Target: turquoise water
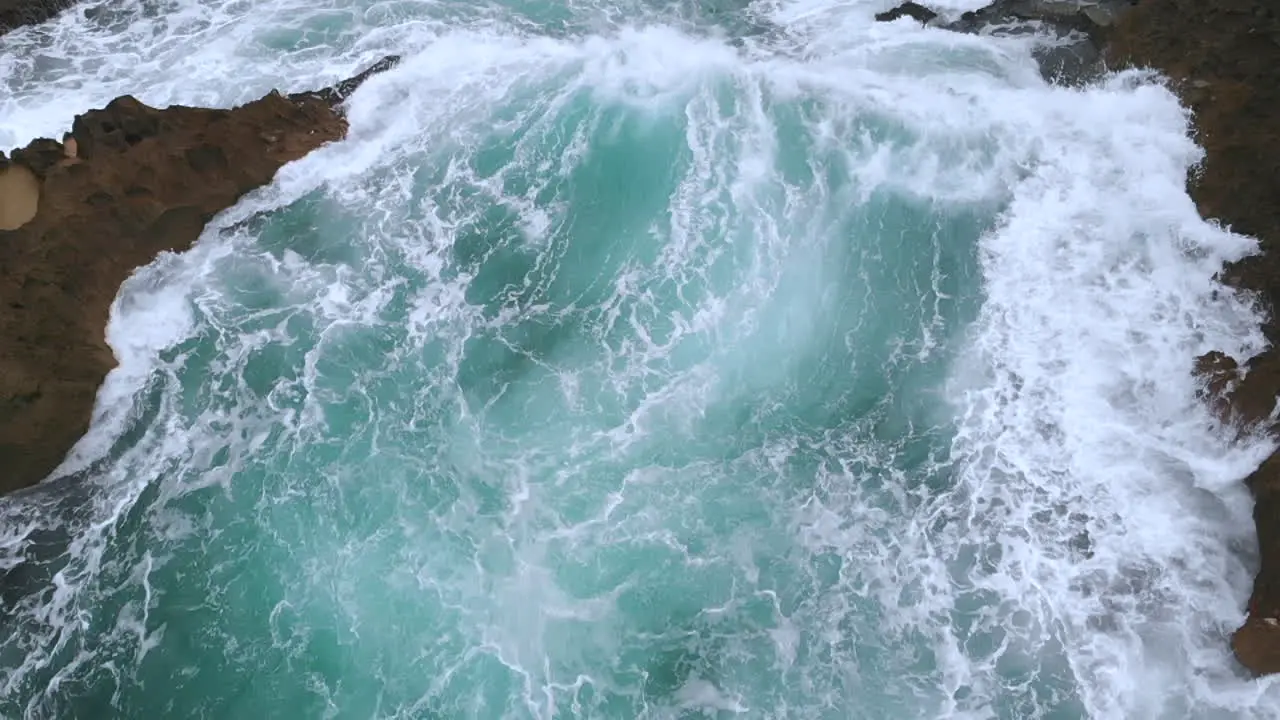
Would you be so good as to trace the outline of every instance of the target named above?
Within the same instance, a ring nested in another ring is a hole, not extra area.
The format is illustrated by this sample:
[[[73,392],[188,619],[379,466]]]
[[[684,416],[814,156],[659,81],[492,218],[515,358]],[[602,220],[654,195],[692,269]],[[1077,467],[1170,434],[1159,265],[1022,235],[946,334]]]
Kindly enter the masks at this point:
[[[0,654],[0,713],[7,717],[558,718],[1266,717],[1275,700],[1231,666],[1224,638],[1241,618],[1254,558],[1247,495],[1237,481],[1270,447],[1228,443],[1195,399],[1191,360],[1211,347],[1247,356],[1262,342],[1250,309],[1209,278],[1252,244],[1199,220],[1181,184],[1197,153],[1176,100],[1148,77],[1131,73],[1079,91],[1044,86],[1024,38],[973,38],[870,20],[882,3],[345,3],[322,8],[271,2],[126,5],[87,21],[75,13],[10,37],[0,64],[11,89],[0,127],[14,142],[64,126],[72,114],[128,88],[147,102],[237,103],[277,84],[290,90],[327,84],[392,51],[406,59],[350,99],[351,137],[282,170],[276,182],[218,218],[191,252],[159,258],[122,287],[107,335],[122,364],[102,388],[94,427],[54,481],[0,504],[4,615]]]

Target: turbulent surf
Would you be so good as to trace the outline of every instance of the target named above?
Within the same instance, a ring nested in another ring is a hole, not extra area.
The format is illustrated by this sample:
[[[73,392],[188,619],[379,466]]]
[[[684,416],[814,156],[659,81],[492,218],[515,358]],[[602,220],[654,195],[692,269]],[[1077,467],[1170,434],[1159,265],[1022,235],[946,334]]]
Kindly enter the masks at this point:
[[[1245,357],[1263,344],[1251,306],[1211,279],[1224,262],[1252,252],[1253,242],[1202,221],[1184,190],[1185,170],[1200,157],[1179,102],[1154,77],[1129,71],[1077,89],[1046,85],[1031,56],[1033,37],[962,36],[903,22],[874,23],[884,2],[460,2],[147,0],[86,6],[6,37],[0,52],[0,145],[60,134],[76,113],[127,92],[150,104],[232,105],[266,93],[323,87],[390,53],[404,59],[349,98],[350,136],[284,168],[273,184],[217,218],[189,253],[161,256],[122,286],[107,334],[121,364],[101,388],[93,429],[63,466],[73,477],[0,502],[1,642],[0,714],[13,717],[564,718],[1239,718],[1275,707],[1274,689],[1236,674],[1224,638],[1241,620],[1255,553],[1244,474],[1272,449],[1265,441],[1233,442],[1196,399],[1193,358],[1214,348]]]

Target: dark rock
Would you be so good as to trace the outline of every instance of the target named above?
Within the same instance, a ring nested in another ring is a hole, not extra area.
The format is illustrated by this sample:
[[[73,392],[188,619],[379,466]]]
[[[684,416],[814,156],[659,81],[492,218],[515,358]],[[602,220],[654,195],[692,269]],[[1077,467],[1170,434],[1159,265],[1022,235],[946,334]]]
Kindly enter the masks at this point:
[[[1075,31],[1085,34],[1096,46],[1101,47],[1112,27],[1135,4],[1130,0],[1105,0],[1098,2],[1082,2],[1078,0],[999,0],[979,10],[964,13],[959,20],[944,27],[963,32],[975,32],[987,27],[1009,23],[1038,21],[1061,33]]]
[[[937,13],[914,2],[907,2],[891,10],[875,15],[877,21],[890,21],[906,16],[955,32],[976,33],[982,32],[1025,33],[1033,31],[1032,23],[1040,23],[1039,31],[1052,37],[1032,53],[1045,79],[1058,84],[1075,85],[1095,80],[1102,75],[1104,68],[1101,51],[1107,36],[1118,21],[1133,5],[1134,0],[1102,0],[1091,2],[1076,0],[999,0],[978,10],[964,13],[956,20],[942,24],[936,23]]]
[[[393,67],[400,62],[400,56],[387,56],[356,76],[341,82],[334,86],[317,91],[301,93],[289,96],[291,99],[318,98],[332,105],[338,104],[344,101],[361,85],[370,77]]]
[[[0,0],[0,33],[4,33],[22,26],[41,23],[54,17],[73,4],[73,0]]]
[[[876,14],[875,20],[881,22],[891,22],[903,17],[909,17],[923,23],[927,23],[937,17],[937,13],[915,2],[906,2],[888,11]]]
[[[1049,82],[1065,86],[1078,85],[1098,79],[1103,73],[1102,55],[1099,49],[1088,39],[1066,43],[1045,44],[1035,49],[1032,53],[1038,64],[1042,76]]]
[[[0,230],[0,327],[0,493],[36,483],[50,473],[87,428],[98,387],[116,361],[102,333],[118,288],[136,267],[149,263],[159,251],[188,249],[210,218],[250,191],[270,182],[281,166],[345,135],[347,124],[335,105],[359,84],[350,81],[326,90],[287,96],[276,93],[231,110],[182,107],[151,108],[128,96],[77,117],[64,143],[41,139],[11,154],[12,165],[0,170],[0,181],[14,172],[27,173],[29,185],[0,184],[0,221],[12,194],[33,186],[39,198],[34,214],[11,230]],[[393,63],[383,61],[374,68],[382,71]],[[369,71],[352,80],[367,79]]]
[[[66,158],[65,150],[63,144],[51,139],[40,138],[32,141],[27,147],[13,150],[11,158],[12,162],[23,165],[33,171],[37,176],[42,178],[55,166]]]
[[[103,109],[74,118],[71,134],[77,142],[78,156],[86,160],[91,160],[101,152],[122,152],[144,140],[154,137],[160,133],[160,111],[146,106],[131,96],[122,96],[113,100]]]
[[[1232,412],[1231,405],[1232,396],[1240,380],[1241,374],[1238,364],[1233,358],[1217,351],[1212,351],[1197,358],[1193,372],[1202,381],[1203,386],[1199,392],[1200,399],[1207,402],[1217,418],[1225,424],[1230,424]]]

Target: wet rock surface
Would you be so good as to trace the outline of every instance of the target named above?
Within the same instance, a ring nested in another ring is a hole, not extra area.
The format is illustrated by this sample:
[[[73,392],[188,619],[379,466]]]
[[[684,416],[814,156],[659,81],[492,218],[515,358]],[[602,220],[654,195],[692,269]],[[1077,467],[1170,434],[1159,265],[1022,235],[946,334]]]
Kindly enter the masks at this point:
[[[1107,35],[1117,22],[1134,4],[1129,0],[1107,0],[1099,2],[1081,2],[1077,0],[1001,0],[979,10],[964,13],[959,20],[945,25],[947,29],[964,32],[976,32],[988,27],[1019,22],[1039,22],[1058,32],[1076,31],[1084,34],[1096,45],[1102,45]]]
[[[103,336],[110,308],[121,284],[138,266],[148,264],[160,252],[188,249],[211,218],[249,192],[270,182],[279,168],[322,145],[343,138],[348,127],[338,104],[373,72],[383,71],[397,60],[390,57],[356,78],[329,89],[287,96],[275,93],[231,110],[182,107],[151,108],[128,95],[78,117],[62,142],[42,138],[0,159],[0,212],[12,227],[0,230],[0,493],[35,484],[52,472],[88,427],[98,387],[116,361]],[[22,216],[35,182],[34,214]]]
[[[43,22],[55,16],[73,4],[73,0],[0,0],[0,33],[4,33],[21,26]]]
[[[945,30],[968,33],[1038,34],[1046,40],[1033,53],[1046,80],[1069,85],[1085,83],[1101,76],[1104,71],[1102,49],[1116,24],[1133,6],[1133,0],[1102,0],[1095,2],[1082,2],[1078,0],[1000,0],[978,10],[967,12],[952,20],[945,20],[928,7],[910,1],[875,16],[878,21],[893,21],[906,16]]]
[[[876,14],[875,19],[879,22],[890,22],[903,17],[909,17],[921,23],[928,23],[939,15],[935,12],[915,2],[906,2],[890,10]]]
[[[1280,672],[1280,623],[1272,618],[1250,617],[1245,624],[1232,638],[1232,648],[1238,659],[1246,666],[1261,674],[1268,674]]]
[[[1276,429],[1272,416],[1280,386],[1280,355],[1275,348],[1280,336],[1277,312],[1280,307],[1280,140],[1280,8],[1275,3],[1252,0],[1226,0],[1210,3],[1181,0],[1146,0],[1118,22],[1107,48],[1107,58],[1114,67],[1127,65],[1156,68],[1169,77],[1173,88],[1193,111],[1197,140],[1207,152],[1203,164],[1189,181],[1189,189],[1204,217],[1213,218],[1235,231],[1259,238],[1261,253],[1226,268],[1223,280],[1253,295],[1270,316],[1263,329],[1272,348],[1249,360],[1225,402],[1234,422],[1245,428]],[[1280,629],[1273,621],[1280,617],[1280,455],[1274,455],[1245,480],[1253,493],[1261,562],[1248,607],[1249,619],[1234,635],[1232,645],[1240,662],[1256,673],[1280,673]]]

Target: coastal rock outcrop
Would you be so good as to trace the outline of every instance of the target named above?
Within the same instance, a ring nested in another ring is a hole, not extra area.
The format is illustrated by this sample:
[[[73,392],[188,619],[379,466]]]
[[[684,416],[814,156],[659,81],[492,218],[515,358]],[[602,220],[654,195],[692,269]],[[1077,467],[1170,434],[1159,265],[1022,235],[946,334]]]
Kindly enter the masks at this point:
[[[1110,65],[1148,67],[1160,70],[1193,113],[1197,142],[1206,150],[1205,160],[1189,180],[1189,190],[1202,215],[1259,240],[1261,252],[1225,269],[1222,280],[1253,295],[1270,317],[1262,327],[1271,347],[1233,372],[1232,389],[1224,398],[1231,421],[1244,428],[1277,430],[1273,415],[1280,388],[1280,262],[1280,69],[1280,6],[1258,0],[1223,0],[1209,4],[1186,0],[1147,0],[1118,22],[1109,39],[1106,54]],[[1272,456],[1245,480],[1255,499],[1254,515],[1259,542],[1260,566],[1248,605],[1248,621],[1233,635],[1232,646],[1242,665],[1259,674],[1280,672],[1280,454]],[[1222,362],[1202,359],[1201,366]]]
[[[875,19],[879,22],[890,22],[903,17],[909,17],[921,23],[927,23],[938,17],[937,13],[917,3],[908,1],[890,10],[876,14]]]
[[[1035,49],[1033,53],[1045,79],[1065,84],[1077,84],[1099,77],[1104,70],[1102,49],[1113,28],[1134,4],[1134,0],[1098,0],[1091,2],[1076,0],[998,0],[980,9],[964,13],[955,19],[948,21],[932,10],[914,2],[907,2],[875,16],[877,21],[891,21],[906,17],[946,30],[968,33],[990,32],[1013,33],[1037,32],[1053,38]]]
[[[949,29],[966,32],[974,32],[983,28],[1006,23],[1038,21],[1059,30],[1073,30],[1086,34],[1095,45],[1102,46],[1110,30],[1127,10],[1135,4],[1130,0],[1102,0],[1095,2],[1081,2],[1077,0],[1000,0],[978,10],[963,13],[958,20],[945,26]]]
[[[231,110],[184,107],[152,108],[127,95],[77,117],[62,141],[39,139],[5,157],[0,152],[0,493],[34,484],[50,473],[87,429],[98,386],[116,361],[103,336],[110,308],[121,284],[135,268],[150,262],[161,251],[182,251],[196,241],[207,221],[247,193],[270,182],[281,166],[346,135],[347,125],[339,104],[372,73],[388,69],[397,58],[387,58],[357,77],[325,90],[288,95],[276,92]]]
[[[53,17],[72,5],[74,0],[0,0],[0,34],[21,26],[40,23]]]

